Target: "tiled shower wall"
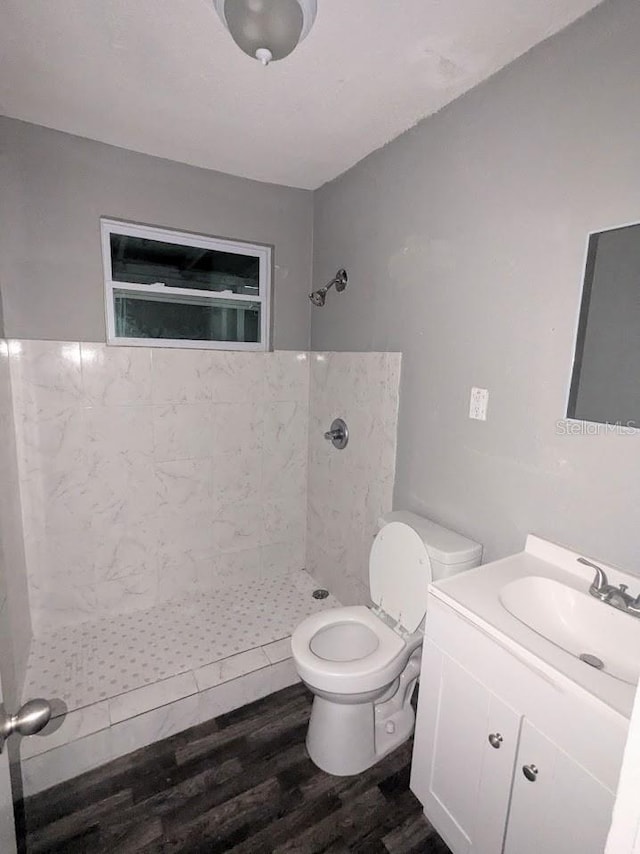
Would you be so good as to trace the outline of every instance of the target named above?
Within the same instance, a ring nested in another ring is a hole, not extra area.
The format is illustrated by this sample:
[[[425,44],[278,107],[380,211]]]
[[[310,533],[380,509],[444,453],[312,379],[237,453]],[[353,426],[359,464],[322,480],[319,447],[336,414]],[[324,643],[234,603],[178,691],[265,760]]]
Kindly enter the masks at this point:
[[[372,541],[378,529],[378,518],[392,508],[394,481],[401,353],[310,353],[310,392],[308,485],[307,569],[344,604],[367,604],[369,600],[368,559]],[[338,451],[322,437],[335,417],[344,417],[350,432],[350,442],[344,450]]]
[[[228,583],[304,567],[308,398],[308,354],[295,352],[249,353],[196,350],[110,347],[92,343],[12,341],[10,353],[29,592],[36,634],[46,627],[142,608],[196,589],[216,589]]]
[[[147,607],[195,590],[217,590],[246,579],[269,577],[306,566],[344,602],[366,601],[368,552],[378,516],[392,507],[400,354],[245,353],[178,349],[109,347],[96,343],[28,341],[8,342],[29,594],[35,632],[40,635],[44,628]],[[322,436],[336,415],[346,417],[353,436],[347,450],[338,453]]]
[[[19,706],[32,633],[26,575],[22,525],[20,509],[20,487],[18,473],[7,341],[0,339],[0,575],[0,653],[2,664],[4,698],[7,708],[15,709]]]

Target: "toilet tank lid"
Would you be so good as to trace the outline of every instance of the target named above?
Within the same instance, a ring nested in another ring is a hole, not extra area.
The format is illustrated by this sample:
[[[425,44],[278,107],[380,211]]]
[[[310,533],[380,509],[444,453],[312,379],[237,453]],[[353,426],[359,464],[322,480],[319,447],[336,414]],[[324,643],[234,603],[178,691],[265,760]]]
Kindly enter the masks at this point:
[[[423,540],[428,553],[431,559],[445,565],[453,565],[473,560],[479,560],[482,553],[482,545],[460,534],[438,524],[431,520],[408,511],[394,511],[380,516],[379,523],[380,527],[394,521],[403,522],[413,528]]]

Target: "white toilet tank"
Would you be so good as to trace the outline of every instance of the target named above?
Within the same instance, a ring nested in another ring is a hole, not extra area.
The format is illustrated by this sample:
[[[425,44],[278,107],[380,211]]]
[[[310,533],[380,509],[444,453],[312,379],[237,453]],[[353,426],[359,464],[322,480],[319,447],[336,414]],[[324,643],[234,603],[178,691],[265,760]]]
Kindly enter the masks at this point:
[[[482,545],[436,523],[426,518],[407,511],[393,511],[382,516],[379,520],[379,528],[392,522],[402,522],[413,528],[423,541],[430,559],[433,580],[438,580],[478,566],[481,562],[482,554]]]

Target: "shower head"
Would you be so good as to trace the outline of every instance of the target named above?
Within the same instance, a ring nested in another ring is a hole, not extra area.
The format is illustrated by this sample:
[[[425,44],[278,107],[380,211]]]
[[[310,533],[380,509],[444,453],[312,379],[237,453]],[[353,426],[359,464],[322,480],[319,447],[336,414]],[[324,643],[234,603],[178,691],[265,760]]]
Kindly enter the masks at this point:
[[[327,293],[331,287],[335,286],[337,292],[341,292],[346,289],[348,282],[348,275],[345,269],[339,269],[333,279],[323,287],[312,292],[309,297],[314,306],[322,307],[325,305]]]
[[[310,300],[315,306],[322,307],[325,305],[327,289],[328,288],[324,287],[313,292],[309,296]]]

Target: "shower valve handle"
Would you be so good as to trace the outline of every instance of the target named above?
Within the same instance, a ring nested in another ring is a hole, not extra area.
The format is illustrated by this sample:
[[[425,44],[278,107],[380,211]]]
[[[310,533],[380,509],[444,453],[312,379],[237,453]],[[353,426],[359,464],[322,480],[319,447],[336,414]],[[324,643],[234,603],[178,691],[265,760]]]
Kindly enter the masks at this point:
[[[349,432],[346,424],[342,418],[336,418],[332,423],[329,431],[324,432],[324,437],[327,441],[331,441],[333,445],[336,449],[341,450],[345,448],[349,440]]]
[[[343,429],[333,429],[325,432],[324,437],[327,440],[333,441],[334,440],[338,440],[338,441],[342,439],[344,435]]]

